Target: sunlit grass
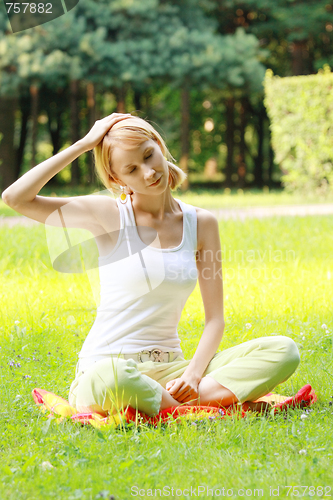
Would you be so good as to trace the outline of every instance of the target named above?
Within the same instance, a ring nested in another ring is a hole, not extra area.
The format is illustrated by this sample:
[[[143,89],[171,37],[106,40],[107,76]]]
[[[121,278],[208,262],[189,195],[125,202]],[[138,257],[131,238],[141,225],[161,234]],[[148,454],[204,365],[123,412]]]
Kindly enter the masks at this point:
[[[87,499],[108,498],[112,494],[118,499],[131,499],[134,485],[145,492],[139,498],[149,498],[148,488],[164,488],[182,489],[204,487],[231,490],[236,498],[240,489],[263,489],[262,498],[269,498],[269,487],[280,487],[279,498],[287,498],[286,485],[332,486],[333,407],[328,404],[332,396],[333,362],[333,324],[332,303],[333,281],[333,218],[328,216],[296,218],[278,217],[263,220],[227,221],[220,222],[226,328],[219,350],[260,336],[287,335],[296,341],[301,353],[301,363],[297,371],[287,382],[276,388],[276,392],[290,396],[307,383],[311,383],[318,396],[318,404],[301,420],[302,410],[289,411],[286,416],[233,419],[151,427],[143,426],[121,430],[114,429],[101,431],[69,422],[48,424],[32,400],[31,392],[34,387],[44,388],[67,398],[70,384],[74,377],[77,354],[94,320],[96,306],[87,276],[83,274],[60,274],[52,269],[47,247],[44,227],[0,229],[1,320],[0,327],[1,377],[1,415],[0,430],[2,458],[0,464],[0,499]],[[179,328],[183,352],[188,359],[193,355],[204,326],[203,307],[197,287],[186,305]],[[46,461],[54,466],[45,471],[41,464]]]

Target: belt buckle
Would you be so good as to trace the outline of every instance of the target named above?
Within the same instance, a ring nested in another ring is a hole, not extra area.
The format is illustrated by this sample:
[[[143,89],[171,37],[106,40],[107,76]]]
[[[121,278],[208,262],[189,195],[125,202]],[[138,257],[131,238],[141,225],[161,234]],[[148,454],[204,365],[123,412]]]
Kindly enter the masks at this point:
[[[143,354],[148,354],[150,359],[152,357],[153,357],[153,361],[156,362],[163,362],[162,354],[168,354],[169,356],[169,352],[166,352],[156,348],[157,349],[150,350],[152,351],[146,350],[140,351],[138,354],[138,358],[140,362],[143,362],[141,356]]]
[[[138,354],[138,357],[139,361],[143,363],[141,356],[143,354],[148,354],[150,358],[151,352],[152,351],[146,350],[142,350],[144,351],[140,351]]]
[[[159,349],[155,349],[151,351],[150,351],[153,356],[154,360],[154,362],[163,362],[162,355],[163,353],[164,355],[164,351],[163,351]]]

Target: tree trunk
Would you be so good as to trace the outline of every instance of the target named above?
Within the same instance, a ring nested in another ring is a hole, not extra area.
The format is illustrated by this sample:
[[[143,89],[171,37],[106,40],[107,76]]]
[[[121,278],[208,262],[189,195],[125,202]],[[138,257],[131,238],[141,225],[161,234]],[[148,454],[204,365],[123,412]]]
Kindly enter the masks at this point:
[[[229,188],[232,186],[232,178],[231,178],[233,171],[234,147],[234,107],[235,103],[234,101],[234,97],[229,97],[226,102],[226,134],[227,156],[226,167],[225,171],[226,177],[225,182],[225,186]]]
[[[291,44],[292,66],[292,74],[296,76],[297,75],[305,75],[310,73],[310,66],[309,53],[307,44],[307,40],[302,40],[300,41],[295,41]]]
[[[56,155],[59,151],[61,147],[61,141],[62,119],[62,109],[58,98],[55,98],[55,100],[45,104],[45,109],[48,116],[48,127],[52,143],[53,149],[52,156]],[[56,187],[60,185],[59,184],[58,175],[56,175],[48,181],[48,186]],[[57,126],[51,126],[54,122]],[[53,113],[52,109],[55,109],[55,113]]]
[[[190,130],[189,126],[190,120],[190,94],[188,81],[181,91],[181,156],[179,164],[180,168],[188,175],[188,165],[190,145]],[[183,192],[189,188],[189,181],[187,177],[180,187]]]
[[[16,158],[14,146],[15,115],[17,103],[17,98],[1,96],[0,99],[0,185],[1,191],[5,189],[12,184],[16,180],[15,173]]]
[[[144,108],[145,114],[150,120],[151,114],[151,103],[150,94],[149,90],[147,90],[144,95]]]
[[[71,143],[73,144],[80,139],[79,128],[79,105],[78,101],[79,97],[79,80],[72,80],[70,83],[70,101],[71,135]],[[80,184],[80,172],[78,158],[76,158],[71,165],[71,179],[70,186],[76,186]]]
[[[96,108],[95,93],[95,89],[94,84],[90,82],[87,85],[87,95],[88,117],[88,129],[90,130],[93,126],[96,120]],[[95,184],[94,161],[93,151],[88,151],[88,184]]]
[[[255,178],[254,182],[256,187],[261,188],[263,187],[263,153],[264,131],[264,122],[266,114],[265,113],[265,109],[262,104],[258,116],[258,125],[257,129],[258,137],[258,146],[257,155],[255,160],[255,164],[254,173]]]
[[[268,157],[269,161],[268,174],[268,183],[269,189],[272,189],[273,187],[273,178],[274,160],[274,152],[271,145],[271,142],[269,142],[269,148]]]
[[[30,85],[31,105],[31,111],[32,129],[31,138],[32,146],[31,165],[32,169],[36,164],[36,146],[37,142],[38,122],[38,106],[39,90],[37,84]]]
[[[117,90],[117,113],[126,113],[126,105],[125,101],[126,97],[126,90],[124,86],[118,89]]]
[[[61,146],[60,140],[61,134],[62,118],[61,116],[62,112],[59,106],[56,107],[56,112],[54,118],[50,108],[47,109],[48,121],[48,127],[52,143],[53,149],[52,155],[56,155],[59,151]],[[56,128],[52,127],[52,123],[56,122]]]
[[[141,100],[142,92],[139,90],[134,90],[134,103],[136,111],[141,111]]]
[[[238,175],[238,187],[243,189],[245,185],[246,166],[245,157],[246,148],[245,137],[246,124],[247,114],[247,101],[246,97],[241,99],[240,120],[240,136],[239,153],[237,161],[238,165],[237,171]]]
[[[25,146],[28,132],[28,122],[30,114],[31,103],[30,94],[26,94],[21,96],[20,101],[21,120],[20,129],[20,140],[19,145],[16,151],[16,156],[15,177],[17,180],[20,176],[21,172]]]

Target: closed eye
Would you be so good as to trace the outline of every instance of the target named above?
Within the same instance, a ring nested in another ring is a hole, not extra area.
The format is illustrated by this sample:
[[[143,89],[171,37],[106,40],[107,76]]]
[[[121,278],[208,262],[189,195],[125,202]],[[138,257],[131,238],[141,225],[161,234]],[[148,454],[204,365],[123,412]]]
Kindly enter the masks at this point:
[[[136,167],[135,167],[128,173],[131,173],[135,171],[136,169]],[[147,155],[146,159],[150,158],[153,154],[153,152],[148,156]]]

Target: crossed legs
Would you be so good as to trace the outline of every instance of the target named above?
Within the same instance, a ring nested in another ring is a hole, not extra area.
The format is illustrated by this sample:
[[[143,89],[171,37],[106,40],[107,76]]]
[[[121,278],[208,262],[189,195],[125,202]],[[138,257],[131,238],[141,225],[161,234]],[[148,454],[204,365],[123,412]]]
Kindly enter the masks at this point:
[[[226,406],[237,402],[254,401],[268,392],[291,376],[297,367],[300,360],[298,350],[294,342],[289,338],[281,336],[273,338],[266,337],[253,340],[218,353],[211,361],[200,382],[198,388],[199,397],[185,404],[189,405]],[[103,415],[114,412],[116,407],[132,406],[151,416],[166,408],[183,404],[173,398],[164,387],[166,382],[176,375],[177,371],[167,375],[161,383],[147,375],[140,372],[135,361],[131,359],[126,360],[122,359],[114,360],[110,358],[98,362],[79,376],[73,383],[70,390],[70,404],[76,407],[78,411],[96,411]],[[226,387],[230,387],[234,392]]]
[[[247,407],[255,410],[262,409],[262,403],[252,403],[257,399],[272,391],[275,387],[289,378],[295,371],[300,361],[299,353],[295,342],[288,337],[281,336],[263,337],[249,341],[216,354],[209,364],[198,386],[199,398],[185,404],[193,405],[226,406],[240,401],[242,403],[247,402]],[[168,399],[162,397],[162,409],[168,406]],[[174,400],[174,405],[181,404]]]

